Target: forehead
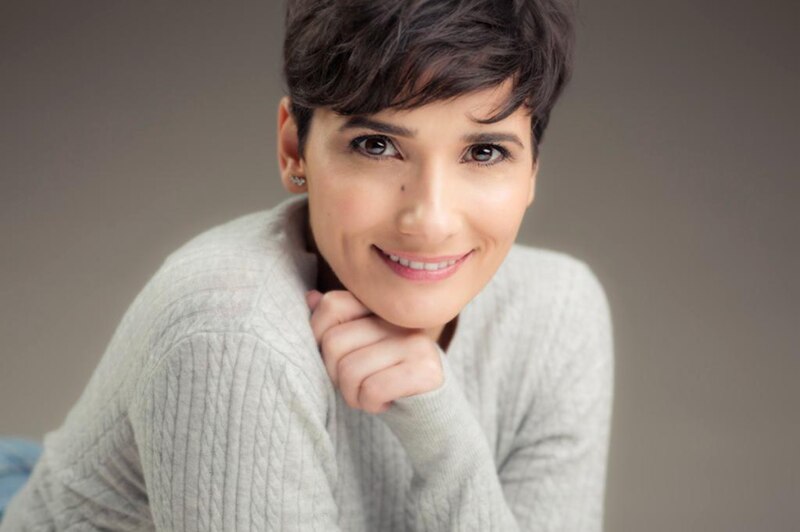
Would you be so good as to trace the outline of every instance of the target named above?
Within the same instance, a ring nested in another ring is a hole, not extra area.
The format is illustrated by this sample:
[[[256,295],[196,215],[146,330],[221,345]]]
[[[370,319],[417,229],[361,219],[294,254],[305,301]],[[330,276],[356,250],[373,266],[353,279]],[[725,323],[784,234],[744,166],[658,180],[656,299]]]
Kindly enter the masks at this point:
[[[439,130],[451,127],[480,129],[501,125],[506,128],[528,128],[530,124],[530,111],[522,104],[512,114],[503,119],[492,124],[481,124],[476,121],[490,118],[503,108],[510,96],[512,87],[509,80],[500,85],[460,95],[447,100],[437,100],[424,105],[408,109],[387,108],[373,114],[361,116],[403,124],[408,128],[421,131],[435,129]],[[352,118],[350,115],[342,115],[326,107],[315,109],[315,117],[319,116],[320,121],[326,123],[327,127],[338,129]]]

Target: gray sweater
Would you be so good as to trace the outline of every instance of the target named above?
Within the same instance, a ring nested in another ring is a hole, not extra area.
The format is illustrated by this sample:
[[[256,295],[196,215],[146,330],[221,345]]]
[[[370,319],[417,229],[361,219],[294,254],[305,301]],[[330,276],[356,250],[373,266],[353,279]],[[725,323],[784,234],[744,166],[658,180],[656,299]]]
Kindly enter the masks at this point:
[[[601,531],[613,395],[613,349],[611,316],[605,292],[589,266],[565,253],[514,244],[495,276],[461,311],[455,334],[445,352],[439,348],[445,379],[441,388],[397,400],[381,415],[350,408],[330,381],[312,333],[304,292],[315,286],[317,257],[306,250],[300,223],[307,212],[307,196],[292,196],[273,208],[243,216],[202,233],[170,255],[128,308],[85,390],[60,427],[44,436],[44,452],[25,487],[11,501],[0,531],[41,530],[142,530],[207,531],[281,530],[406,531],[473,530],[482,531]]]

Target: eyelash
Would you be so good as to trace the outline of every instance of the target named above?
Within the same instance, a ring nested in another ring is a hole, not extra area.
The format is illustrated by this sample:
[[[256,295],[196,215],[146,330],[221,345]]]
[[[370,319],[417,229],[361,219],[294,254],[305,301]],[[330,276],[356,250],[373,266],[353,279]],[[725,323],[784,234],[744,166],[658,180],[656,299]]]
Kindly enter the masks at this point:
[[[372,139],[380,139],[395,145],[390,138],[383,135],[362,135],[351,140],[349,144],[350,150],[371,159],[379,160],[392,158],[392,156],[380,155],[375,155],[367,153],[358,146],[362,141]],[[513,159],[509,151],[504,146],[488,143],[490,144],[477,144],[470,146],[468,153],[472,148],[480,146],[485,147],[490,147],[497,150],[503,156],[492,162],[487,162],[475,161],[475,164],[482,166],[491,166],[504,161],[509,161]]]

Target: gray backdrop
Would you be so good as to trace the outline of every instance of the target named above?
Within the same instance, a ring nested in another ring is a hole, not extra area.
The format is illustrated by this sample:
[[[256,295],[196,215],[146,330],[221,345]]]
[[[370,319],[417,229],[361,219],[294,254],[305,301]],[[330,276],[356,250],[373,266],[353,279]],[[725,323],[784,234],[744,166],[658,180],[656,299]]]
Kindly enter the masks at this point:
[[[798,3],[789,1],[613,1],[581,3],[577,73],[554,113],[543,144],[536,200],[525,218],[519,241],[566,251],[589,262],[607,289],[612,307],[617,351],[616,396],[607,503],[607,531],[713,531],[796,530],[800,522],[800,425],[796,409],[800,402],[798,214]],[[275,140],[283,14],[281,2],[168,5],[152,2],[27,2],[20,0],[0,4],[0,434],[39,437],[58,425],[81,392],[124,311],[167,253],[201,230],[242,214],[270,207],[286,197],[278,181]]]

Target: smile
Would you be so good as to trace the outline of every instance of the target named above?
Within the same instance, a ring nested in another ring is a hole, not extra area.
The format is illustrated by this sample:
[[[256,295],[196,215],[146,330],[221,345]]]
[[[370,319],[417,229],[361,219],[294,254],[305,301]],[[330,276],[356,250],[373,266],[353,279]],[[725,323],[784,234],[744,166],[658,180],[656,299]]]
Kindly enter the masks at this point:
[[[377,246],[373,246],[374,250],[393,272],[409,280],[422,281],[435,281],[442,280],[454,274],[472,253],[472,251],[458,258],[452,258],[438,262],[426,262],[410,260],[404,257],[386,253],[381,250]]]

